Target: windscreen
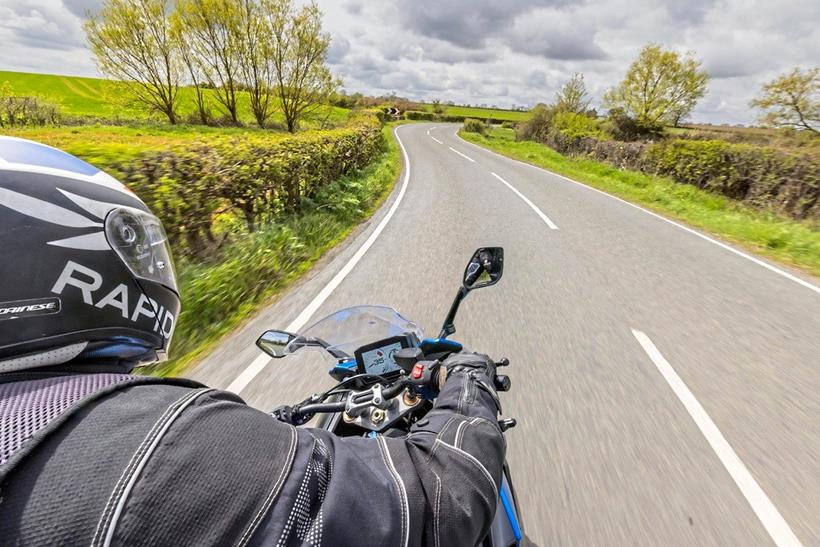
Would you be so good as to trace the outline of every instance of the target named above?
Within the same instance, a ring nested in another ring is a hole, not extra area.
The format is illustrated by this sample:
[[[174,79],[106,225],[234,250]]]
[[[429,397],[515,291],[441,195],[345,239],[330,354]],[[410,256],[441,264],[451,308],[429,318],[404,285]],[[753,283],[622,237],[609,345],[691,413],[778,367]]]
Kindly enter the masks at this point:
[[[352,358],[357,348],[392,336],[397,336],[407,333],[414,333],[420,340],[424,338],[423,332],[419,326],[404,317],[392,308],[384,306],[358,306],[340,310],[320,320],[304,330],[288,345],[287,351],[292,352],[304,346],[305,340],[320,341],[330,353]]]

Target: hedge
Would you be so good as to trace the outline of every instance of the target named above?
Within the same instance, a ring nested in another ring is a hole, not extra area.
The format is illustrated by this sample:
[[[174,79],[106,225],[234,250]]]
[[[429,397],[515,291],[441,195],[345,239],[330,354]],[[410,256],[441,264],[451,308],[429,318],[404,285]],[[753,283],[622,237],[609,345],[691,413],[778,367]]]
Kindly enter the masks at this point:
[[[667,176],[678,182],[697,186],[762,209],[769,209],[796,219],[820,220],[820,158],[817,153],[807,152],[793,153],[773,148],[711,140],[668,139],[657,142],[624,142],[569,135],[553,127],[541,141],[562,154],[588,156],[611,164],[619,168],[636,170],[651,174]]]
[[[229,213],[231,218],[241,219],[248,231],[253,232],[261,224],[274,220],[279,214],[297,211],[323,187],[342,176],[365,167],[384,149],[380,126],[374,116],[366,116],[344,128],[326,131],[307,132],[283,138],[216,138],[198,143],[187,148],[146,153],[114,167],[121,181],[130,187],[160,217],[177,252],[198,256],[205,255],[219,243],[214,227],[217,220]]]

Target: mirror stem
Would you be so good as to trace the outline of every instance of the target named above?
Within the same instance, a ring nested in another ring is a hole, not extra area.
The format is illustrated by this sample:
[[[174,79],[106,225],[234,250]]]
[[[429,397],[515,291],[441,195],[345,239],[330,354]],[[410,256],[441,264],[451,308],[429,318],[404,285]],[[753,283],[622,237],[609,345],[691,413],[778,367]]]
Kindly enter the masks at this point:
[[[439,337],[441,340],[456,332],[454,324],[454,320],[459,308],[461,302],[467,294],[468,290],[464,286],[460,287],[443,324]]]

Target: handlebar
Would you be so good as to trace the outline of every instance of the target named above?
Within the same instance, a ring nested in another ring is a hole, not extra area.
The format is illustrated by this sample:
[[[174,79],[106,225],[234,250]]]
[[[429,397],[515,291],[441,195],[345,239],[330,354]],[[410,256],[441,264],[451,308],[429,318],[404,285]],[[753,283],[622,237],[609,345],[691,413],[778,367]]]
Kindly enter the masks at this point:
[[[356,392],[349,392],[343,400],[329,403],[314,403],[292,406],[282,406],[274,410],[273,414],[280,420],[295,425],[302,425],[311,419],[315,414],[339,412],[346,410],[350,394]],[[388,387],[381,389],[381,396],[385,401],[394,398],[409,386],[418,383],[412,381],[405,375]],[[499,391],[509,391],[512,382],[508,376],[497,374],[493,379],[494,388]],[[509,365],[509,361],[505,358],[496,363],[497,368]],[[357,393],[366,395],[366,391]],[[366,400],[362,403],[367,404]]]

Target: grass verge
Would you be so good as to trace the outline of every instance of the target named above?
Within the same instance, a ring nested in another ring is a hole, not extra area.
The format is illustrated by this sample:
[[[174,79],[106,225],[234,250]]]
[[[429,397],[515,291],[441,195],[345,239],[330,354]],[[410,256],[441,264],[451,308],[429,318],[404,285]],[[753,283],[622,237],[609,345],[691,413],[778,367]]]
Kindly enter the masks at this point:
[[[320,192],[302,213],[265,226],[252,234],[244,234],[227,247],[218,261],[211,263],[182,262],[177,264],[183,306],[172,347],[173,359],[152,369],[151,374],[168,376],[179,375],[192,363],[264,304],[300,277],[329,249],[344,239],[363,220],[370,217],[389,194],[401,171],[401,156],[390,126],[384,128],[385,150],[377,160],[354,175],[341,178]]]
[[[795,221],[770,213],[749,208],[724,197],[713,194],[690,185],[677,183],[668,178],[648,175],[633,171],[621,170],[604,163],[579,157],[564,156],[541,144],[530,141],[515,141],[514,131],[506,129],[494,129],[483,135],[460,131],[460,136],[470,142],[480,145],[509,157],[541,167],[568,177],[711,233],[723,239],[786,264],[802,269],[816,276],[820,276],[820,231],[816,223]]]

